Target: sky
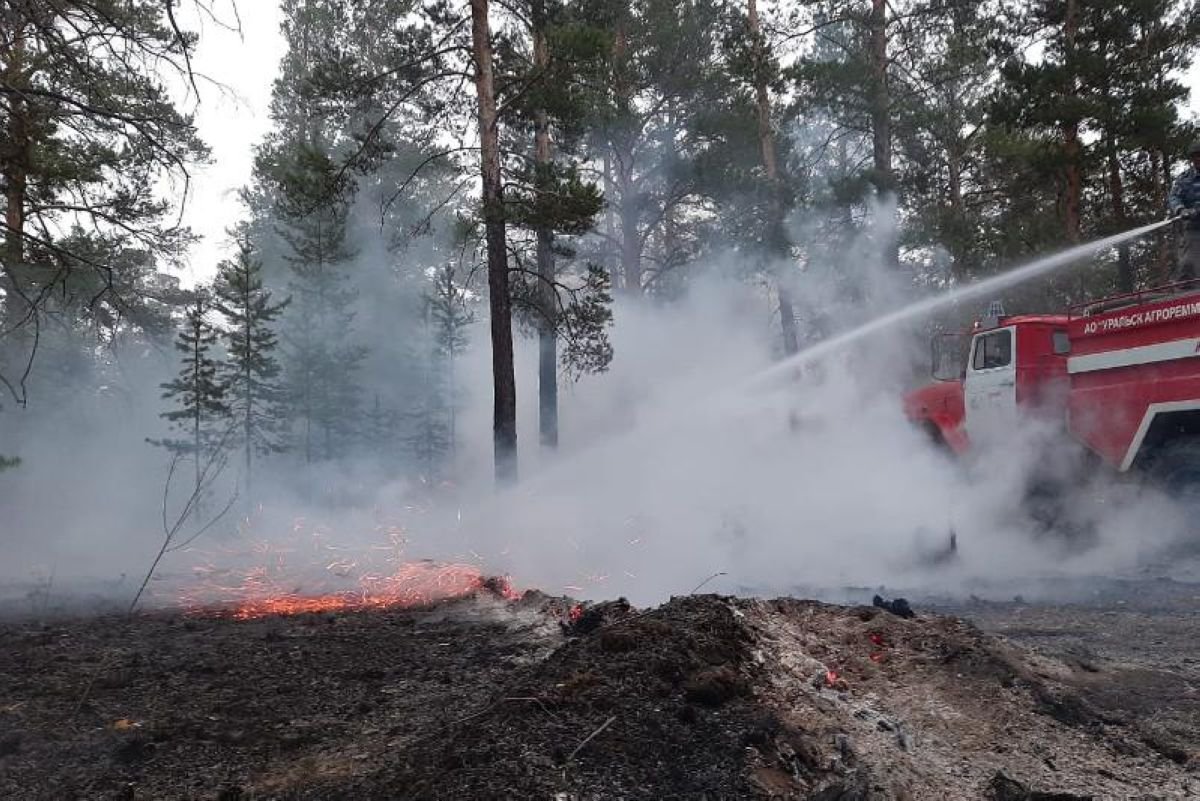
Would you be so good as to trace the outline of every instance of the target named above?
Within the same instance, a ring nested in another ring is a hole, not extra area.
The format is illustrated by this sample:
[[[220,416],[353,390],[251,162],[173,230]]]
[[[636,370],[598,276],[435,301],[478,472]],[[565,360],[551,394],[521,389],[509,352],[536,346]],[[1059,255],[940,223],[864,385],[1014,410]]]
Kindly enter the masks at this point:
[[[189,266],[182,277],[186,284],[205,280],[214,273],[217,262],[228,255],[225,230],[238,219],[239,210],[236,192],[249,181],[254,147],[268,130],[271,88],[286,45],[280,33],[281,14],[277,0],[237,0],[237,14],[241,21],[241,33],[195,18],[183,24],[202,33],[193,64],[196,72],[208,79],[199,81],[200,101],[195,109],[200,136],[212,149],[212,164],[194,171],[184,220],[202,239],[189,253]],[[234,21],[227,1],[216,5],[221,21]]]
[[[277,0],[237,0],[237,13],[241,21],[241,33],[193,18],[188,27],[201,30],[201,38],[194,64],[196,70],[210,80],[200,82],[201,99],[196,109],[200,136],[211,146],[213,163],[195,172],[184,220],[202,239],[189,253],[189,265],[181,277],[187,285],[210,278],[218,261],[227,255],[225,230],[238,219],[237,190],[249,182],[254,147],[268,130],[271,87],[286,46],[280,32],[281,14]],[[1200,116],[1200,59],[1188,72],[1187,81],[1192,89],[1191,113]],[[231,0],[216,0],[220,19],[232,21]]]

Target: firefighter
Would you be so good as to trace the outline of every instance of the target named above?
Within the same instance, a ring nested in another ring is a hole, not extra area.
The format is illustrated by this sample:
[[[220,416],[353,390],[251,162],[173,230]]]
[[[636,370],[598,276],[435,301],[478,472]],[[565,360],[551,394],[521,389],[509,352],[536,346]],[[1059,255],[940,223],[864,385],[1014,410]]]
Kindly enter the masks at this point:
[[[1200,271],[1200,140],[1196,140],[1188,149],[1191,166],[1183,172],[1173,184],[1168,201],[1170,217],[1181,220],[1181,228],[1177,232],[1178,256],[1175,279],[1180,281],[1195,279]]]

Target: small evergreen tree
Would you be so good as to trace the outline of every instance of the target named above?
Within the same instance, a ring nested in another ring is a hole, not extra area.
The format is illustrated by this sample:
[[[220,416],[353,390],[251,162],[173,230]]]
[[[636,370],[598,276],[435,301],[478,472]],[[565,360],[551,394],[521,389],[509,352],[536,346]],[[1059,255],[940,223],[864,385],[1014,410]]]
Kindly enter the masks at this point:
[[[331,0],[286,0],[281,4],[283,37],[288,44],[272,94],[271,115],[274,128],[257,150],[255,165],[258,201],[270,219],[269,236],[278,242],[281,261],[288,269],[287,289],[292,302],[280,320],[281,366],[296,447],[307,463],[347,454],[359,436],[358,419],[362,393],[358,375],[366,350],[354,342],[353,321],[358,294],[346,270],[356,253],[347,243],[347,225],[355,187],[351,173],[340,160],[348,143],[346,89],[339,87],[337,77],[359,61],[347,36],[361,16],[383,15],[393,7],[373,4],[371,9],[359,9]]]
[[[208,291],[201,290],[196,292],[175,342],[175,348],[181,355],[182,368],[175,380],[159,385],[163,390],[162,399],[171,401],[173,408],[160,414],[184,437],[177,439],[151,440],[153,444],[164,447],[175,455],[190,457],[195,464],[195,490],[199,492],[203,484],[205,465],[218,453],[229,425],[230,409],[226,402],[227,387],[220,373],[220,365],[211,353],[219,338],[219,333],[206,317],[214,310]]]
[[[400,429],[401,415],[393,408],[385,405],[380,395],[375,393],[372,405],[363,412],[361,431],[366,450],[377,458],[384,464],[392,464],[396,459],[397,446],[400,440]]]
[[[437,480],[445,471],[446,462],[454,459],[457,434],[457,415],[461,405],[455,371],[456,358],[466,349],[468,341],[466,327],[474,321],[474,314],[467,304],[467,291],[456,283],[454,265],[447,264],[436,272],[422,299],[423,334],[418,338],[416,357],[420,364],[417,392],[406,416],[408,431],[406,439],[411,455],[423,476],[430,480]]]
[[[447,436],[450,455],[454,455],[457,436],[457,414],[461,404],[456,376],[456,359],[466,348],[469,342],[467,327],[475,321],[474,313],[467,303],[467,291],[455,283],[455,271],[452,264],[447,264],[437,274],[429,300],[429,312],[432,328],[434,353],[437,357],[437,364],[444,376],[446,396]]]
[[[351,285],[345,267],[356,255],[346,242],[349,204],[343,197],[325,195],[335,168],[327,155],[304,144],[275,152],[272,165],[260,158],[260,169],[269,170],[277,190],[275,231],[284,246],[282,261],[290,268],[291,278],[287,285],[293,302],[282,319],[283,367],[291,420],[298,426],[299,446],[306,462],[343,455],[358,432],[354,423],[361,399],[358,372],[367,351],[352,341],[357,290]]]
[[[247,237],[241,236],[238,242],[238,252],[235,260],[221,262],[215,286],[216,306],[230,325],[225,335],[227,356],[221,371],[227,390],[230,416],[238,428],[236,444],[244,450],[247,489],[251,483],[254,454],[265,455],[284,450],[287,421],[279,364],[275,356],[277,338],[271,327],[291,299],[273,303],[270,291],[263,287],[262,262],[254,257],[252,245]]]
[[[357,432],[355,417],[361,405],[361,386],[357,377],[367,351],[350,340],[353,328],[355,291],[347,285],[346,278],[331,265],[294,268],[296,277],[289,285],[293,302],[285,317],[282,331],[286,394],[292,422],[299,427],[298,438],[305,461],[310,463],[318,458],[328,459],[344,454]]]

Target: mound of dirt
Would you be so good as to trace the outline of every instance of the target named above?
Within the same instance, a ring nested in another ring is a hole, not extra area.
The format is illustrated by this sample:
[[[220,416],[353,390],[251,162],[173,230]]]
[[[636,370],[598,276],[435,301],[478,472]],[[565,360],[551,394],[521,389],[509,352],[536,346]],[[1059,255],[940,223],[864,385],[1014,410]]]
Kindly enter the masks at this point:
[[[395,788],[405,788],[406,799],[470,798],[474,799],[582,797],[595,798],[742,798],[753,791],[743,768],[747,746],[764,725],[752,696],[752,682],[757,675],[750,632],[735,615],[732,606],[708,597],[680,598],[647,614],[621,617],[561,646],[546,660],[519,671],[483,709],[438,737],[426,739],[399,756],[396,767],[350,795],[381,800],[395,797]]]
[[[521,669],[483,709],[435,737],[424,739],[398,756],[396,765],[353,794],[383,800],[404,787],[404,798],[688,799],[711,798],[840,799],[1026,798],[1189,797],[1191,776],[1082,702],[1052,678],[1059,666],[1026,655],[954,618],[904,619],[874,607],[847,608],[787,599],[766,602],[705,596],[674,599],[658,609],[618,619],[558,648],[547,660]]]
[[[0,627],[0,798],[200,799],[222,801],[326,799],[544,799],[548,801],[611,799],[795,799],[835,800],[1193,798],[1200,796],[1192,753],[1165,753],[1141,736],[1137,727],[1075,693],[1073,679],[1082,668],[1011,645],[957,618],[927,615],[904,618],[877,607],[841,607],[806,601],[689,596],[641,612],[620,601],[584,608],[533,593],[515,604],[484,597],[418,610],[234,621],[162,617]]]

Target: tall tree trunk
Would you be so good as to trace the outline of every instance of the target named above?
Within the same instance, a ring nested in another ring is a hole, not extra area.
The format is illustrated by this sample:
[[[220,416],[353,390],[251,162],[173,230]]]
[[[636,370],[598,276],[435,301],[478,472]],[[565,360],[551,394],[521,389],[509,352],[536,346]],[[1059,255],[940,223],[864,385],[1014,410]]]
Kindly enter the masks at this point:
[[[641,217],[636,182],[633,177],[632,147],[622,154],[618,153],[619,214],[621,222],[621,261],[626,293],[633,295],[641,295],[643,290],[642,261],[642,243],[639,231]]]
[[[1167,208],[1170,183],[1169,166],[1164,171],[1164,165],[1169,165],[1165,152],[1151,149],[1148,153],[1151,164],[1151,170],[1156,208],[1163,209]],[[1171,236],[1167,228],[1155,233],[1156,251],[1153,283],[1167,282],[1171,273],[1172,263]]]
[[[541,316],[539,323],[539,430],[541,446],[555,449],[558,444],[557,346],[557,310],[558,296],[555,285],[556,275],[552,246],[553,234],[545,220],[545,209],[552,201],[544,194],[553,188],[550,133],[548,115],[545,109],[537,109],[535,116],[535,161],[539,185],[539,205],[544,211],[538,215],[539,221],[536,230],[536,254]],[[531,13],[535,70],[543,74],[548,70],[550,61],[546,30],[545,0],[532,0]]]
[[[788,276],[779,274],[788,262],[789,248],[784,223],[783,190],[780,179],[774,135],[771,119],[771,106],[767,83],[767,53],[765,40],[762,34],[756,0],[748,0],[748,24],[752,42],[757,120],[761,155],[768,185],[769,203],[768,234],[767,238],[769,255],[773,263],[771,271],[775,274],[783,347],[786,355],[796,354],[799,349],[798,333]]]
[[[874,185],[880,198],[888,203],[895,203],[896,184],[892,163],[892,149],[890,124],[891,102],[888,78],[888,65],[887,0],[872,0],[872,12],[870,17],[871,53],[871,70],[872,74],[870,108],[872,129]],[[889,229],[884,244],[884,255],[890,265],[899,266],[899,246],[896,229],[896,219],[894,214],[882,223]]]
[[[194,492],[198,498],[202,483],[201,462],[202,457],[201,428],[201,418],[203,405],[201,360],[202,350],[201,339],[203,332],[202,306],[198,300],[196,308],[196,318],[192,326],[194,339],[193,346],[193,369],[192,382],[194,393],[193,438],[195,477]]]
[[[5,205],[4,257],[8,268],[15,269],[23,260],[23,250],[28,167],[29,163],[30,136],[28,128],[28,102],[19,94],[12,94],[10,101],[10,112],[7,122],[6,138],[8,146],[2,156],[2,173],[5,185]],[[4,82],[6,86],[20,87],[23,83],[25,40],[22,32],[9,29],[10,43],[4,53],[5,61]]]
[[[310,382],[312,378],[311,371],[306,370],[304,378],[306,383],[303,392],[304,404],[304,449],[306,465],[311,465],[313,458],[313,408]]]
[[[1065,185],[1064,208],[1067,240],[1072,243],[1081,242],[1082,150],[1079,135],[1079,120],[1066,120],[1062,126],[1063,150],[1065,165]],[[1075,68],[1074,59],[1075,45],[1079,22],[1079,0],[1066,0],[1064,24],[1064,47],[1067,66],[1067,78],[1066,95],[1074,96],[1078,84],[1071,72]]]
[[[246,475],[245,484],[247,501],[251,498],[252,471],[252,450],[253,404],[251,359],[252,335],[250,280],[249,271],[247,268],[243,285],[242,307],[245,323],[243,332],[244,340],[243,390],[245,398],[245,410],[243,424]]]
[[[27,104],[22,99],[14,98],[6,132],[12,154],[5,154],[3,172],[5,187],[5,226],[4,247],[5,261],[10,270],[17,270],[24,258],[24,234],[29,140],[26,125]]]
[[[1110,133],[1106,138],[1106,155],[1109,177],[1109,187],[1112,210],[1117,231],[1123,231],[1128,228],[1128,224],[1124,196],[1124,189],[1115,137]],[[1118,289],[1122,292],[1134,292],[1135,279],[1129,243],[1122,243],[1118,248]]]
[[[482,191],[487,255],[494,400],[493,424],[495,475],[499,484],[515,483],[517,476],[516,390],[513,359],[512,314],[507,258],[503,191],[488,11],[488,0],[471,0],[473,48],[480,138]]]
[[[457,409],[456,368],[455,364],[456,354],[455,347],[451,343],[447,349],[447,364],[448,408],[447,412],[448,434],[449,467],[451,475],[455,475],[457,468]]]
[[[947,154],[951,235],[949,239],[949,247],[953,260],[952,271],[957,278],[965,278],[968,272],[970,253],[969,244],[963,240],[965,228],[965,207],[962,182],[963,160],[957,139],[951,145]]]
[[[606,149],[603,155],[604,205],[605,232],[608,244],[606,248],[606,263],[611,283],[614,288],[621,288],[623,275],[620,266],[620,257],[612,255],[617,241],[612,199],[616,196],[615,184],[612,176],[611,147]]]
[[[29,278],[21,276],[25,256],[24,241],[26,218],[28,173],[31,159],[30,110],[28,101],[19,94],[14,94],[9,97],[10,109],[5,134],[7,146],[0,155],[0,171],[5,187],[5,209],[2,258],[0,258],[0,288],[4,288],[6,317],[0,317],[0,327],[7,327],[26,321],[34,311],[27,302],[26,290],[20,284]],[[5,36],[10,42],[4,52],[4,84],[11,87],[21,87],[24,82],[25,30],[16,30],[13,25],[5,25]],[[17,336],[24,340],[24,326]]]
[[[629,45],[626,30],[626,22],[624,14],[617,23],[614,39],[612,55],[613,88],[617,121],[614,132],[610,134],[609,151],[615,164],[621,234],[620,260],[625,292],[632,295],[640,295],[643,290],[643,282],[641,258],[642,244],[639,230],[640,212],[634,164],[634,132],[630,119],[634,112],[632,106],[632,92],[626,70],[625,61]]]

